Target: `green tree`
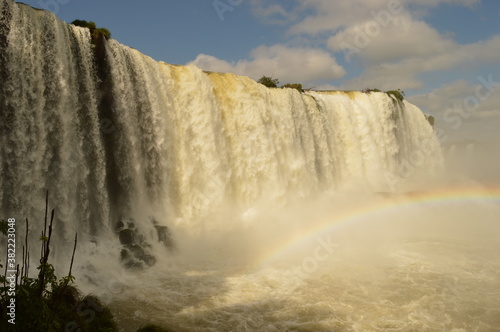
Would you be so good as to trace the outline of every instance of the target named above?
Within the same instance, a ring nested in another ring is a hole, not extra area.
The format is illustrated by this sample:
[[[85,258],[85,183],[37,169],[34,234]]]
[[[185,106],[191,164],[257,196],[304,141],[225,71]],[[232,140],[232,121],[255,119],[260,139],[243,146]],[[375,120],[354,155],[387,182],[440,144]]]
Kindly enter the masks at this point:
[[[277,88],[279,83],[279,80],[277,79],[271,78],[273,77],[262,76],[257,82],[266,86],[266,87],[273,88]]]

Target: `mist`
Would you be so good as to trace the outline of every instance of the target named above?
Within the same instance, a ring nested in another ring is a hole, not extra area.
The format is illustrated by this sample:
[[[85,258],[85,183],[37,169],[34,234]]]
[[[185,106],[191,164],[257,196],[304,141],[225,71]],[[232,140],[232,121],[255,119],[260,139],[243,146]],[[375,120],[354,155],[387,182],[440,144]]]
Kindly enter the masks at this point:
[[[500,237],[498,190],[494,192],[476,178],[470,178],[468,173],[455,170],[428,181],[434,185],[426,190],[419,185],[418,190],[392,194],[363,191],[326,194],[284,206],[263,203],[245,211],[226,211],[208,221],[220,227],[203,228],[206,219],[183,233],[181,223],[176,230],[177,252],[163,256],[157,265],[146,271],[122,275],[115,278],[117,288],[110,303],[125,331],[132,331],[145,322],[154,322],[178,331],[425,331],[494,331],[500,324]],[[484,183],[494,183],[482,176]]]
[[[498,186],[500,183],[500,147],[499,140],[490,140],[486,141],[472,140],[466,140],[462,141],[456,141],[443,144],[443,154],[445,158],[446,168],[459,179],[476,181],[485,186]]]

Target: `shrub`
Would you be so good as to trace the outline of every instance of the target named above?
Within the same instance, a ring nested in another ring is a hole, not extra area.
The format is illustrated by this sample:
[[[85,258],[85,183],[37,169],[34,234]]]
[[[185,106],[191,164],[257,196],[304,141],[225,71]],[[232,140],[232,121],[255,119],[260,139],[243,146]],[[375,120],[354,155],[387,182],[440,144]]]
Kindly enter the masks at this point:
[[[361,91],[364,93],[379,92],[381,92],[381,90],[377,89],[365,88],[365,89]]]
[[[262,76],[257,82],[266,86],[266,87],[273,88],[277,88],[279,83],[279,80],[277,79],[273,79],[272,77]]]
[[[96,34],[96,38],[99,34],[102,35],[107,38],[105,39],[110,39],[111,37],[111,33],[108,29],[104,28],[98,28],[94,31]]]
[[[71,24],[82,27],[87,28],[91,30],[97,29],[96,28],[96,23],[92,21],[89,22],[84,20],[74,20]]]
[[[288,88],[297,89],[300,93],[304,92],[303,87],[302,89],[302,84],[297,83],[291,84],[290,83],[283,85],[282,88]]]
[[[429,116],[426,116],[426,118],[432,127],[433,125],[434,127],[435,122],[435,118],[431,115],[427,115]]]
[[[89,22],[84,20],[74,20],[71,24],[89,29],[92,37],[92,41],[94,42],[100,37],[98,36],[103,36],[107,39],[111,39],[111,33],[108,29],[104,28],[97,28],[96,23],[92,21]]]
[[[394,90],[386,91],[387,94],[391,96],[391,95],[395,97],[395,98],[401,102],[404,100],[404,91],[403,91],[399,89],[398,90]]]

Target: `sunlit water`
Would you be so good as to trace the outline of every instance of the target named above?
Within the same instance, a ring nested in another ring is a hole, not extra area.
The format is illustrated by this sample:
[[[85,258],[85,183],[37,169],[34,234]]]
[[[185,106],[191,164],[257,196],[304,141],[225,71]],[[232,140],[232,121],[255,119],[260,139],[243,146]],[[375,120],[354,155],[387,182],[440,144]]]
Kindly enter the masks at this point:
[[[329,205],[316,203],[300,209],[292,208],[278,216],[260,215],[254,211],[251,219],[229,231],[179,239],[179,248],[175,254],[165,255],[160,263],[146,271],[135,273],[128,272],[115,276],[113,284],[107,279],[102,283],[112,289],[111,306],[123,331],[134,331],[140,325],[153,322],[170,328],[174,331],[461,331],[500,331],[500,201],[469,197],[459,199],[420,201],[405,196],[385,197],[357,195],[356,203],[339,197]],[[359,213],[360,206],[369,206],[368,212]],[[94,289],[98,293],[103,290],[100,286]]]

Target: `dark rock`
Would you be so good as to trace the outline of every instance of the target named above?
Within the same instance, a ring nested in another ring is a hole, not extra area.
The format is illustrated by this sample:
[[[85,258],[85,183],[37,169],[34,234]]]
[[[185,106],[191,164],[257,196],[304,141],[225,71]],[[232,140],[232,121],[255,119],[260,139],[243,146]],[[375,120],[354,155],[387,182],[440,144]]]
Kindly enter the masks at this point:
[[[124,266],[129,269],[136,269],[134,270],[142,269],[144,268],[144,264],[142,262],[135,260],[129,260],[124,263]]]
[[[124,227],[125,226],[123,221],[121,220],[117,222],[115,226],[115,229],[118,231],[122,230]]]
[[[135,242],[135,233],[133,230],[129,229],[124,229],[120,231],[119,232],[119,239],[121,244],[126,246],[133,245]]]
[[[129,248],[135,260],[141,261],[145,263],[149,266],[153,266],[156,262],[156,258],[152,255],[146,252],[142,246],[138,245],[133,245],[129,247]]]
[[[144,262],[149,266],[153,266],[156,262],[156,258],[152,255],[148,254],[146,254],[139,258],[140,259]]]
[[[126,268],[133,269],[141,269],[148,266],[153,266],[157,261],[155,256],[151,254],[152,245],[147,242],[145,236],[139,232],[135,226],[135,221],[133,218],[129,218],[125,223],[121,218],[118,222],[115,227],[119,237],[120,242],[123,246],[120,253],[121,262]],[[154,217],[150,217],[150,220],[156,229],[158,240],[164,244],[168,248],[172,248],[173,244],[172,237],[169,228],[166,226],[159,226],[157,221]]]
[[[145,251],[144,250],[140,245],[135,244],[130,246],[129,247],[130,251],[134,254],[135,257],[137,257],[145,255]]]
[[[120,255],[121,257],[121,261],[126,260],[131,258],[131,254],[130,254],[129,250],[128,250],[124,248],[121,251]]]
[[[171,248],[173,247],[173,243],[171,234],[169,228],[166,226],[162,226],[156,225],[154,226],[157,232],[158,240],[164,244],[167,248]]]

